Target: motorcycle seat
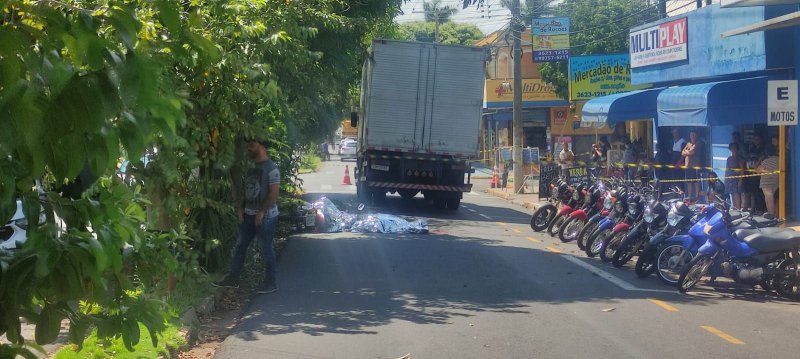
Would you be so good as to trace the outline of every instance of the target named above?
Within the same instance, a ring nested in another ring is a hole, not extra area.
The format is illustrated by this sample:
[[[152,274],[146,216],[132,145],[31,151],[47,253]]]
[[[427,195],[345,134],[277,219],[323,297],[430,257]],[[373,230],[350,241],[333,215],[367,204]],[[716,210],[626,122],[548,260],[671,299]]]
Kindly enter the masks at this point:
[[[783,230],[777,231],[764,232],[752,234],[744,238],[744,241],[754,248],[762,252],[775,252],[800,247],[800,232],[789,230]]]
[[[740,240],[744,240],[748,236],[756,234],[769,234],[784,231],[792,231],[794,230],[775,227],[769,227],[765,228],[759,228],[761,229],[756,228],[738,229],[734,231],[734,237]]]

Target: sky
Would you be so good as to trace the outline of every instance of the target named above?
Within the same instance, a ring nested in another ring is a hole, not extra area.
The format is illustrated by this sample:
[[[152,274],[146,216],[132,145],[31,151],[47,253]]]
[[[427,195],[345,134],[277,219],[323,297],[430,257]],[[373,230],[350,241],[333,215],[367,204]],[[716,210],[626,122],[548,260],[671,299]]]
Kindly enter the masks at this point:
[[[443,6],[450,5],[454,6],[460,10],[452,18],[453,22],[475,24],[486,35],[501,28],[507,24],[510,18],[510,10],[503,8],[500,4],[500,0],[484,0],[485,4],[479,9],[475,4],[466,9],[462,9],[462,0],[441,0]],[[402,23],[424,20],[423,7],[423,0],[410,0],[402,5],[403,14],[395,18],[395,22]],[[692,5],[697,0],[667,0],[667,9],[671,17],[695,9]],[[713,3],[719,3],[720,0],[712,0]],[[558,3],[558,0],[553,0],[552,3]]]
[[[501,28],[507,24],[510,18],[510,11],[500,5],[500,0],[485,0],[485,5],[479,9],[475,4],[466,9],[462,9],[462,4],[461,0],[441,0],[441,6],[452,5],[460,10],[450,19],[457,23],[470,23],[476,25],[484,34],[488,34]],[[402,9],[404,14],[395,18],[395,22],[402,23],[424,20],[423,7],[423,0],[411,0],[403,4]]]

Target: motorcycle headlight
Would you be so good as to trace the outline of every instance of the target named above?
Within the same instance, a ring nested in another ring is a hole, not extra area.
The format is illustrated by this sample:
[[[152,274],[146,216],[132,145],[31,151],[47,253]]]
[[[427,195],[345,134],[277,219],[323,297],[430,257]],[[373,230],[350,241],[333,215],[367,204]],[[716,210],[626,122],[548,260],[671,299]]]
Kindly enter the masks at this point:
[[[635,216],[637,213],[637,206],[635,205],[631,205],[628,209],[628,213],[633,216]]]
[[[572,195],[572,199],[576,201],[580,200],[580,193],[578,191],[574,191]]]
[[[624,212],[624,205],[621,203],[616,203],[615,205],[615,209],[616,211],[621,213]]]
[[[608,210],[612,209],[613,203],[610,197],[606,197],[604,200],[604,208]]]
[[[591,202],[591,196],[592,195],[588,194],[584,196],[584,202],[589,203]]]
[[[652,223],[655,219],[656,216],[650,211],[646,211],[643,216],[644,219],[646,223]]]
[[[684,217],[685,216],[681,216],[676,213],[672,212],[670,212],[667,217],[667,221],[669,225],[675,227]]]

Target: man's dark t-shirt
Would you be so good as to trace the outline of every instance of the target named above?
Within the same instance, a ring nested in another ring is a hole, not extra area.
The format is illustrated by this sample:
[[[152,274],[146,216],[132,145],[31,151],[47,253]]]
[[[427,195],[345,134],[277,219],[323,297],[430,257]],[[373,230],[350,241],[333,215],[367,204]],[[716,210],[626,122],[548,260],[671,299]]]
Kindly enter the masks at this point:
[[[245,193],[245,214],[250,215],[256,215],[260,209],[261,204],[269,193],[269,185],[280,183],[280,175],[279,168],[270,159],[259,163],[256,163],[254,167],[248,170],[245,179]],[[270,208],[265,211],[265,218],[273,218],[278,216],[278,208],[276,203]]]

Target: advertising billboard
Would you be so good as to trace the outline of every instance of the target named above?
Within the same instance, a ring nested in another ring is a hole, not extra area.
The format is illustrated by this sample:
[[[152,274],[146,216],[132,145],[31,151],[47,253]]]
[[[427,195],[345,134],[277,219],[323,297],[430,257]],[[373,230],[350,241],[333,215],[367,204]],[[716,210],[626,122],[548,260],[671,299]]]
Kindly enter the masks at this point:
[[[634,68],[658,64],[680,61],[688,59],[688,28],[687,17],[679,19],[645,28],[637,31],[630,32],[630,44],[629,50],[631,65]]]
[[[568,17],[556,17],[552,18],[545,18],[533,19],[531,29],[532,37],[533,62],[539,62],[563,61],[569,59],[569,50],[570,46],[569,37],[570,25]]]
[[[569,74],[570,100],[575,101],[587,100],[618,93],[647,88],[650,85],[631,85],[631,67],[629,54],[612,54],[607,55],[575,56],[570,59]]]

